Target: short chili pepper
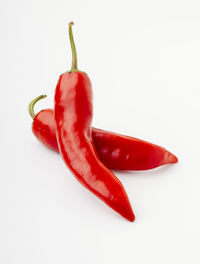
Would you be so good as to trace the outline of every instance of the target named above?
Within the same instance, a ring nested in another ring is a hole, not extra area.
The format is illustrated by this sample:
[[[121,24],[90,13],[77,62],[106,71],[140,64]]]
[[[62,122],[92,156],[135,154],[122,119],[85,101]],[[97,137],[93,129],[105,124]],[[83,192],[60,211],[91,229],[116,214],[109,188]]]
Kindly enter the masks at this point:
[[[118,170],[146,170],[155,168],[168,163],[175,163],[178,161],[177,157],[168,151],[164,148],[154,144],[135,138],[95,128],[92,128],[92,138],[97,152],[100,159],[108,168]],[[33,100],[29,105],[29,112],[33,119],[32,130],[37,139],[45,145],[53,150],[59,152],[56,136],[56,130],[54,118],[52,109],[47,109],[40,111],[36,116],[34,112],[34,107],[35,103],[41,99],[46,97],[46,95],[41,95]]]
[[[69,25],[69,34],[72,51],[72,66],[70,71],[61,75],[59,79],[56,87],[54,105],[54,115],[56,127],[57,143],[58,141],[59,150],[64,161],[67,166],[82,185],[88,189],[109,206],[129,221],[134,221],[135,217],[125,190],[121,182],[117,178],[100,160],[96,151],[92,138],[92,130],[91,125],[93,113],[92,94],[92,88],[90,80],[87,74],[78,70],[76,50],[73,37],[72,30],[72,21]]]

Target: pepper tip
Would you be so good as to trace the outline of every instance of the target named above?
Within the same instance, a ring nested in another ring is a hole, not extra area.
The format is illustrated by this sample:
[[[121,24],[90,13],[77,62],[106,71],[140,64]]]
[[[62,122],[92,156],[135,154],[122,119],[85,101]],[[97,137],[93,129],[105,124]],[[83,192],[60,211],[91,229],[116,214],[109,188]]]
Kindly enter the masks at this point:
[[[177,163],[178,161],[178,159],[174,154],[170,153],[169,157],[168,155],[169,163]]]
[[[130,222],[134,222],[135,220],[135,215],[132,216],[128,219]]]

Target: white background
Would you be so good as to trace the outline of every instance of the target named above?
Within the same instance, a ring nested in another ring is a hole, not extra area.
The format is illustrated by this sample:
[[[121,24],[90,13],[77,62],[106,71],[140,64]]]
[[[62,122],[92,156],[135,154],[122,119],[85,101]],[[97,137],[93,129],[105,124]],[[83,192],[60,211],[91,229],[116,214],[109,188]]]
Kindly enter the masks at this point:
[[[37,0],[0,0],[0,68],[1,90],[0,185],[0,240],[1,244],[0,264],[18,264],[70,263],[74,264],[131,263],[139,264],[200,263],[199,247],[200,241],[200,168],[200,0],[127,1],[104,0],[98,1],[86,0],[82,1],[70,0],[45,1]],[[145,172],[115,172],[126,188],[137,219],[133,224],[125,220],[110,209],[80,185],[65,166],[59,155],[43,147],[33,136],[31,130],[31,120],[27,111],[28,103],[36,96],[46,93],[49,97],[37,104],[36,111],[53,106],[54,91],[59,75],[70,69],[71,54],[66,25],[72,20],[76,23],[73,29],[78,52],[79,69],[87,72],[92,81],[94,94],[94,126],[140,138],[164,146],[178,156],[180,163]]]

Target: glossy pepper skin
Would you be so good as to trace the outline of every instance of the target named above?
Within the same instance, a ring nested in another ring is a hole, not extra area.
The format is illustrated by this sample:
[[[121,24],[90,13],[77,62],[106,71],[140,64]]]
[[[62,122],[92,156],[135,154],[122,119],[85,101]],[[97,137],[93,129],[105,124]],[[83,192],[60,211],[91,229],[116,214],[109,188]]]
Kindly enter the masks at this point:
[[[135,219],[132,209],[126,193],[121,183],[110,170],[105,167],[99,158],[92,140],[92,130],[91,125],[93,109],[92,108],[92,92],[90,80],[85,73],[75,71],[70,73],[66,73],[61,76],[56,87],[54,112],[59,149],[62,157],[66,164],[81,183],[98,197],[104,201],[108,205],[117,212],[130,221]]]
[[[100,159],[108,168],[118,170],[146,170],[155,168],[164,165],[168,163],[175,163],[178,161],[177,157],[168,151],[164,148],[154,144],[135,138],[95,128],[92,128],[92,138],[97,152]],[[47,109],[40,111],[37,115],[33,117],[32,130],[36,138],[45,145],[49,148],[55,151],[59,152],[56,136],[56,130],[54,118],[52,109]],[[40,96],[33,100],[34,103],[39,100],[46,96]]]
[[[67,166],[78,180],[84,186],[114,210],[130,221],[134,221],[135,217],[125,190],[121,183],[115,176],[100,160],[94,146],[92,138],[92,130],[91,125],[93,113],[92,94],[92,88],[90,80],[87,74],[77,70],[77,62],[75,46],[72,33],[72,23],[69,23],[69,33],[72,50],[72,67],[70,72],[65,73],[60,76],[55,92],[54,113],[56,128],[57,141],[62,158]]]

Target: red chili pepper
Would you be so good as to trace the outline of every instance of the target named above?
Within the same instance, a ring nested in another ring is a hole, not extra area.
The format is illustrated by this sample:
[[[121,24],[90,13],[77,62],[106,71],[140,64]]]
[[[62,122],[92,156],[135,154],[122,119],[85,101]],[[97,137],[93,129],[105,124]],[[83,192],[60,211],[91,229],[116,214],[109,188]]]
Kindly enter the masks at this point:
[[[102,130],[96,128],[92,128],[92,138],[97,152],[100,159],[107,167],[111,169],[122,170],[143,170],[152,169],[168,163],[175,163],[178,161],[177,157],[168,151],[164,148],[154,144],[138,139]],[[46,97],[46,95],[41,95],[32,101],[29,106],[29,112],[33,119],[32,130],[37,139],[45,145],[50,148],[58,152],[59,152],[56,136],[56,130],[54,118],[52,109],[47,109],[40,111],[36,116],[34,113],[34,107],[35,103],[41,99]]]
[[[109,206],[129,221],[134,221],[135,217],[125,190],[122,184],[108,168],[103,165],[99,158],[92,140],[92,131],[91,124],[93,112],[92,95],[92,88],[90,80],[87,74],[78,70],[76,51],[72,31],[72,27],[73,23],[69,23],[69,34],[72,51],[72,67],[70,71],[61,75],[57,84],[55,94],[54,117],[55,117],[57,141],[61,155],[65,163],[82,185],[86,187]]]

